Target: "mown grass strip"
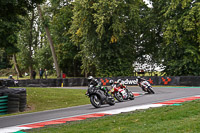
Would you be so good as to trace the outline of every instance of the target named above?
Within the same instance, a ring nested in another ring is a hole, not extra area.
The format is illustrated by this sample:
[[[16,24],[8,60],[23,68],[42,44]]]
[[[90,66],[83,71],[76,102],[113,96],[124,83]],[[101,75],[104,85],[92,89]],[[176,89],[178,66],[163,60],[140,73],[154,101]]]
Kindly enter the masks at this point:
[[[182,103],[184,104],[180,106],[165,106],[158,108],[153,108],[146,110],[141,110],[133,112],[116,115],[108,116],[98,119],[90,119],[82,121],[68,122],[64,124],[49,126],[42,128],[29,130],[29,132],[34,133],[39,133],[37,132],[44,133],[72,133],[76,132],[85,133],[91,132],[100,133],[153,133],[151,132],[158,133],[181,133],[185,132],[189,133],[200,132],[200,120],[199,122],[200,116],[200,100],[196,100],[194,101]]]
[[[89,99],[84,95],[86,91],[86,90],[67,89],[57,88],[27,88],[27,91],[28,105],[33,107],[33,111],[39,111],[55,109],[69,107],[76,106],[80,105],[89,104]]]

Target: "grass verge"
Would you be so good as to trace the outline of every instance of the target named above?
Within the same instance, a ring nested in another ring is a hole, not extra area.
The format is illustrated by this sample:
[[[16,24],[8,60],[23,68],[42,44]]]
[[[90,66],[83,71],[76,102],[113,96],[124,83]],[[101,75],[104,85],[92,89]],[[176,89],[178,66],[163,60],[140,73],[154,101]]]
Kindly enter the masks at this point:
[[[32,112],[36,112],[40,111],[56,109],[61,108],[65,108],[75,106],[88,104],[90,103],[89,98],[88,98],[84,95],[86,91],[87,90],[76,89],[72,89],[54,88],[46,88],[30,87],[26,87],[27,93],[27,102],[28,106],[27,111],[18,113],[4,115],[0,115],[0,117],[3,116],[13,115],[27,113]]]
[[[153,108],[146,110],[141,110],[133,112],[127,113],[123,113],[118,115],[108,116],[102,118],[96,119],[90,119],[82,121],[70,122],[64,123],[66,124],[54,125],[48,126],[43,128],[28,130],[28,132],[35,133],[77,133],[77,132],[82,133],[87,133],[91,132],[100,133],[153,133],[151,132],[158,133],[187,133],[195,133],[200,131],[200,120],[199,122],[200,116],[200,100],[194,100],[196,101],[187,102],[180,106],[165,106],[158,108]]]
[[[34,109],[31,111],[39,111],[55,109],[69,107],[76,106],[80,105],[89,104],[89,102],[88,98],[84,95],[86,91],[86,90],[77,89],[72,89],[54,88],[26,88],[27,90],[27,97],[28,105],[32,107]]]

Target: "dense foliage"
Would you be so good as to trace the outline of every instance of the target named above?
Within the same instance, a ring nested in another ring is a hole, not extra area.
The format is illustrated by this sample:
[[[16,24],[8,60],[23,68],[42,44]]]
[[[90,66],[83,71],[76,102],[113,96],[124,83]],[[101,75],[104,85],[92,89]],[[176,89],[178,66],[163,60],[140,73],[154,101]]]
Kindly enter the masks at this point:
[[[0,48],[1,54],[0,52],[1,57],[0,58],[0,69],[4,68],[8,68],[10,65],[9,60],[11,55],[17,52],[19,52],[19,49],[17,48],[18,36],[18,32],[19,32],[21,28],[20,26],[24,24],[23,17],[26,17],[29,11],[33,10],[33,5],[37,3],[41,3],[43,1],[41,0],[30,0],[32,1],[24,0],[8,0],[10,1],[5,0],[1,0],[0,3],[0,44]]]
[[[97,76],[128,76],[133,75],[135,61],[141,64],[149,64],[153,66],[161,64],[166,66],[163,72],[167,75],[179,76],[182,75],[200,75],[200,3],[196,0],[151,0],[153,7],[149,7],[141,0],[109,0],[77,0],[73,2],[62,0],[57,0],[43,1],[42,7],[43,19],[39,19],[38,12],[36,6],[43,0],[35,0],[27,1],[25,0],[11,1],[4,0],[0,2],[0,41],[0,62],[0,68],[5,68],[10,67],[12,54],[17,53],[17,59],[17,63],[22,72],[34,70],[39,70],[39,68],[47,69],[54,74],[56,68],[52,56],[52,51],[50,48],[45,30],[48,26],[53,41],[58,62],[60,69],[69,76],[86,76],[90,75]],[[150,57],[147,62],[146,57]]]
[[[68,33],[69,27],[70,29],[73,13],[72,11],[73,7],[71,4],[68,4],[59,9],[60,3],[54,3],[53,8],[55,9],[56,6],[56,11],[54,11],[54,15],[51,24],[51,28],[53,36],[53,39],[56,47],[56,51],[58,59],[59,64],[63,72],[67,74],[69,76],[81,76],[81,68],[80,70],[81,65],[81,61],[80,57],[77,56],[78,52],[80,51],[78,47],[71,42],[70,36]]]
[[[24,0],[17,0],[19,1],[11,0],[9,1],[5,0],[1,0],[0,3],[0,24],[1,22],[0,29],[0,37],[1,43],[0,48],[6,48],[7,52],[7,53],[11,53],[16,52],[15,45],[17,41],[17,37],[16,32],[20,30],[19,27],[23,22],[21,18],[20,19],[20,15],[22,16],[26,16],[28,11],[29,10],[33,7],[30,6],[34,3],[38,3],[42,1],[40,0],[34,0],[30,1]]]
[[[163,64],[167,66],[166,69],[167,74],[172,75],[180,75],[178,76],[185,75],[183,76],[190,75],[196,75],[194,76],[200,75],[200,66],[199,68],[200,62],[200,2],[198,2],[194,0],[183,1],[179,0],[180,1],[175,1],[174,5],[169,6],[168,10],[165,14],[167,21],[165,21],[166,25],[166,29],[164,32],[164,46],[163,48],[165,56],[164,57],[165,62]]]
[[[99,76],[120,76],[131,75],[133,70],[132,65],[133,61],[135,57],[135,46],[138,42],[133,38],[137,38],[137,32],[139,29],[138,25],[141,20],[139,13],[141,4],[142,5],[141,1],[117,1],[113,0],[111,1],[103,0],[95,1],[77,0],[74,4],[73,16],[73,20],[72,25],[70,29],[70,33],[72,34],[72,39],[75,44],[81,48],[80,55],[82,58],[83,67],[82,65],[83,70],[86,74],[89,73],[96,74]]]

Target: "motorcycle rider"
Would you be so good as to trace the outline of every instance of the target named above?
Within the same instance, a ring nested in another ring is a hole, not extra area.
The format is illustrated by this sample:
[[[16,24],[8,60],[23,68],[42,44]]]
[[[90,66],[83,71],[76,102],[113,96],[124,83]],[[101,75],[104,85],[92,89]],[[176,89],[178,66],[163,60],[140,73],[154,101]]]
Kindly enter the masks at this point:
[[[123,80],[119,79],[118,80],[114,82],[115,81],[111,80],[109,82],[112,89],[115,84],[116,84],[116,86],[121,88],[122,89],[127,87],[125,85],[121,83],[122,81]]]
[[[101,86],[101,82],[97,82],[99,81],[92,76],[89,76],[88,79],[88,86],[91,86],[91,84],[94,88],[94,86],[98,87]]]
[[[125,89],[126,87],[122,82],[121,78],[120,80],[119,78],[117,81],[118,87],[119,85],[121,89]]]
[[[110,80],[109,83],[111,87],[111,89],[114,85],[114,81],[112,80]]]
[[[88,79],[88,87],[90,88],[91,87],[95,87],[104,91],[104,93],[108,96],[110,96],[108,92],[109,90],[108,91],[107,87],[103,87],[101,86],[101,82],[100,82],[92,76],[89,76]],[[87,90],[86,95],[88,94],[89,88],[88,91]]]
[[[119,96],[119,92],[123,98],[123,100],[117,96],[118,98],[115,98],[120,102],[122,102],[124,100],[129,100],[127,99],[133,100],[134,98],[134,96],[131,91],[128,90],[126,85],[123,84],[121,79],[118,79],[118,80],[114,82],[115,81],[111,80],[109,82],[111,86],[111,90],[112,88],[111,93],[112,94],[116,97],[116,94],[117,92]]]
[[[137,78],[137,82],[140,88],[141,87],[145,92],[145,88],[147,88],[148,87],[146,82],[148,82],[146,79],[142,78],[139,76]]]
[[[18,83],[18,81],[13,78],[13,75],[9,75],[8,79],[9,79],[13,80],[14,86],[19,86]]]

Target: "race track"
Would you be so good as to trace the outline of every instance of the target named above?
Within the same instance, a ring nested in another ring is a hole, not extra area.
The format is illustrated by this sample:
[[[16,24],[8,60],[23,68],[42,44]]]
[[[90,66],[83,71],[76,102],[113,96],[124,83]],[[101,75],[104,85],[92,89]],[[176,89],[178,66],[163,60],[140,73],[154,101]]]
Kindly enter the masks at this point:
[[[100,112],[103,112],[111,110],[120,109],[142,105],[152,104],[153,103],[157,103],[174,99],[178,99],[186,97],[190,97],[198,95],[200,95],[200,87],[154,87],[155,94],[150,95],[150,94],[141,95],[135,98],[136,99],[132,101],[120,102],[122,103],[117,102],[114,106],[104,105],[100,108],[96,109],[91,104],[73,107],[68,108],[56,109],[57,110],[44,111],[35,113],[31,113],[20,115],[1,117],[0,118],[0,130],[6,127],[10,127],[22,125],[30,123],[34,123],[38,122],[51,120],[70,117],[75,116],[77,116],[85,114],[92,114]],[[136,92],[141,94],[144,92],[138,87],[134,87],[128,86],[128,87],[131,91]],[[85,87],[68,87],[63,89],[71,88],[69,89],[88,89]]]

